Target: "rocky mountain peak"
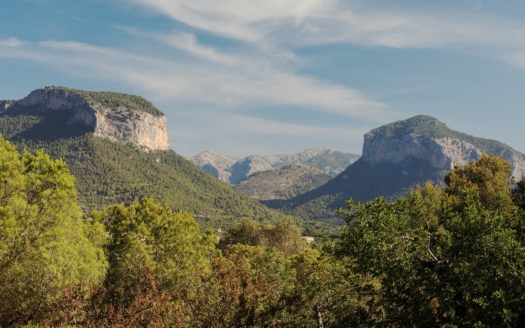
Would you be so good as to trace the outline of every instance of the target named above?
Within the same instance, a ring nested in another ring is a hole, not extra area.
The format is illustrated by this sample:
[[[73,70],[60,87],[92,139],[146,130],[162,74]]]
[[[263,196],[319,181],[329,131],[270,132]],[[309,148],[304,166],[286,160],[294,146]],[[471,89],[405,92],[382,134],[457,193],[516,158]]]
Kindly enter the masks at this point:
[[[236,158],[225,155],[219,154],[213,151],[204,151],[193,157],[187,159],[205,170],[222,181],[231,184],[237,184],[255,173],[264,171],[277,170],[289,165],[302,163],[319,169],[328,174],[335,176],[341,172],[352,163],[358,159],[359,155],[348,154],[324,148],[310,148],[300,152],[290,154],[268,155],[253,155],[243,158]]]
[[[113,141],[132,144],[145,151],[170,149],[169,142],[166,117],[148,101],[141,97],[111,92],[94,92],[71,89],[63,87],[45,87],[33,91],[24,99],[17,101],[0,101],[0,110],[15,110],[19,108],[33,108],[41,112],[54,111],[71,111],[71,116],[66,124],[71,124],[79,122],[91,127],[95,136],[109,139]]]
[[[450,170],[457,164],[464,165],[473,160],[479,159],[482,153],[501,155],[512,164],[514,178],[521,179],[525,174],[525,160],[523,155],[505,144],[497,141],[475,137],[449,129],[445,124],[430,116],[420,115],[408,119],[388,124],[373,130],[365,134],[364,140],[362,160],[373,165],[383,163],[399,164],[412,159],[422,160],[428,163],[432,168]]]

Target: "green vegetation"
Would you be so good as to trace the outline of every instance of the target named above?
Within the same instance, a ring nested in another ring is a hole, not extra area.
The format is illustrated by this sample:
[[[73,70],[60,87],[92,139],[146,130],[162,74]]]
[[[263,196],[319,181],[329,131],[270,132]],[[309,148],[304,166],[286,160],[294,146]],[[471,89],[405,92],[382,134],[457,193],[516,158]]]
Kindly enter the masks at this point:
[[[168,205],[172,210],[192,213],[203,229],[209,227],[226,229],[242,217],[263,221],[275,222],[287,215],[268,208],[238,192],[208,174],[171,150],[146,153],[131,146],[95,137],[90,133],[92,129],[80,123],[66,124],[71,113],[67,111],[54,111],[43,113],[30,108],[25,108],[0,114],[0,133],[13,142],[20,150],[27,149],[33,152],[43,148],[52,158],[61,158],[67,163],[71,172],[76,178],[76,185],[79,195],[79,204],[85,213],[111,205],[123,203],[129,206],[134,200],[153,195],[156,200]],[[332,226],[316,222],[302,221],[301,226],[305,229],[307,234],[318,236],[338,234],[338,230]]]
[[[425,162],[418,160],[412,160],[402,164],[392,164],[384,163],[371,166],[366,162],[359,160],[342,173],[325,184],[317,188],[289,200],[273,200],[261,202],[269,207],[279,209],[289,214],[311,219],[320,220],[333,224],[341,225],[345,223],[341,219],[336,217],[336,210],[345,206],[345,200],[351,198],[358,202],[364,202],[384,195],[389,201],[404,195],[419,183],[424,183],[427,179],[436,182],[441,181],[446,172],[432,168]],[[406,175],[402,172],[412,172]]]
[[[189,213],[176,212],[148,197],[128,205],[112,205],[82,218],[76,199],[74,180],[63,161],[50,159],[44,152],[19,154],[11,144],[0,138],[0,276],[0,326],[53,327],[375,327],[520,327],[525,317],[525,237],[524,180],[513,190],[509,164],[500,157],[484,155],[477,161],[448,173],[443,187],[429,183],[388,204],[383,197],[361,205],[349,199],[346,211],[340,210],[346,221],[340,240],[309,245],[301,241],[299,230],[288,217],[271,225],[245,219],[230,228],[217,248],[217,238],[210,229],[202,232]]]
[[[512,202],[510,167],[503,159],[491,156],[483,156],[480,160],[464,168],[456,167],[446,178],[447,187],[441,188],[428,184],[423,188],[419,188],[407,197],[388,204],[382,197],[364,205],[349,201],[346,213],[347,226],[338,249],[338,254],[355,260],[354,273],[375,278],[381,287],[368,303],[367,315],[359,319],[368,326],[516,327],[521,325],[525,313],[524,280],[525,258],[524,231],[522,225],[525,213]]]
[[[164,114],[146,99],[140,96],[111,92],[103,92],[87,91],[62,87],[55,87],[53,89],[79,95],[86,98],[92,105],[98,103],[106,107],[114,109],[123,106],[127,108],[132,112],[137,111],[141,111],[146,112],[155,116],[164,116]]]
[[[248,219],[243,219],[232,226],[228,231],[225,237],[220,240],[223,247],[234,244],[242,244],[267,248],[274,247],[288,256],[298,253],[307,248],[307,242],[301,239],[301,230],[295,224],[291,218],[285,218],[276,223],[275,225],[267,223],[261,223]]]
[[[88,293],[92,287],[97,285],[103,280],[107,264],[101,246],[101,236],[104,232],[102,226],[82,221],[82,213],[76,202],[77,195],[74,184],[74,178],[70,174],[65,163],[60,160],[53,161],[44,152],[39,152],[34,155],[26,152],[19,154],[11,144],[0,138],[0,179],[3,183],[0,192],[0,326],[4,327],[17,325],[42,316],[53,309],[50,303],[61,300],[64,290],[73,289],[80,293]]]
[[[333,177],[317,169],[302,164],[287,166],[277,170],[273,170],[257,172],[253,174],[247,179],[240,182],[235,188],[237,190],[252,198],[261,200],[276,199],[289,199],[314,189],[328,182]]]

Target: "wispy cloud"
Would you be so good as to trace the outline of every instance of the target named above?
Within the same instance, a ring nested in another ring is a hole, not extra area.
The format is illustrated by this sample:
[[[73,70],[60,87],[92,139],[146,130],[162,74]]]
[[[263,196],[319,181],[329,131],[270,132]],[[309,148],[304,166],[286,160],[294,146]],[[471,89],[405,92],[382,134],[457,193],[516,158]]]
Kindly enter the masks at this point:
[[[20,40],[19,40],[15,38],[8,38],[10,39],[0,40],[0,46],[11,47],[17,47],[23,44],[22,43]]]
[[[198,102],[221,107],[224,110],[237,110],[247,107],[270,105],[286,105],[301,106],[309,110],[318,111],[371,120],[391,115],[386,105],[369,99],[356,90],[285,71],[272,67],[270,63],[260,62],[252,58],[234,57],[197,44],[192,35],[178,35],[173,38],[182,41],[173,43],[184,51],[201,55],[206,61],[181,61],[177,59],[161,58],[143,55],[134,55],[122,50],[95,46],[76,42],[45,41],[37,44],[27,43],[21,47],[0,46],[0,56],[39,62],[62,70],[67,73],[114,80],[140,90],[144,90],[160,99]]]
[[[480,7],[461,13],[449,9],[435,12],[420,12],[393,8],[383,9],[368,3],[345,0],[272,0],[261,1],[219,0],[214,1],[200,0],[132,0],[131,3],[142,6],[208,32],[250,42],[272,41],[281,43],[320,44],[337,42],[394,47],[433,47],[456,43],[520,46],[525,45],[524,28],[523,24],[475,13]]]

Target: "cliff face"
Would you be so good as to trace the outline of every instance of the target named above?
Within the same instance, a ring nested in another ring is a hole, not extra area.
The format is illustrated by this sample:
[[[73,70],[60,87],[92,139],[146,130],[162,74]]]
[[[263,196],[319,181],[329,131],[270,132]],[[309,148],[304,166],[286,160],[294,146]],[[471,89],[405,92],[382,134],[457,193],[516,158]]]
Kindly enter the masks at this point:
[[[413,159],[425,161],[433,168],[447,170],[452,170],[455,164],[463,165],[468,164],[470,161],[479,159],[482,153],[501,155],[512,165],[512,175],[518,180],[525,176],[525,161],[523,155],[504,144],[493,146],[489,149],[483,149],[483,147],[477,147],[471,143],[461,139],[461,136],[455,137],[435,137],[427,136],[423,133],[410,133],[403,135],[396,133],[386,135],[383,133],[374,133],[374,130],[364,135],[363,155],[362,160],[374,165],[382,163],[400,164],[404,162],[408,159]],[[440,125],[442,123],[436,120]],[[478,138],[480,140],[487,140]]]
[[[93,127],[95,136],[109,139],[113,141],[133,144],[146,151],[155,150],[168,150],[170,146],[167,131],[167,121],[164,115],[158,116],[139,110],[132,110],[125,106],[110,108],[98,102],[90,101],[82,95],[60,89],[46,87],[33,91],[25,98],[14,103],[0,102],[0,110],[9,108],[26,107],[33,107],[40,111],[70,110],[72,115],[67,124],[79,122],[89,126]]]

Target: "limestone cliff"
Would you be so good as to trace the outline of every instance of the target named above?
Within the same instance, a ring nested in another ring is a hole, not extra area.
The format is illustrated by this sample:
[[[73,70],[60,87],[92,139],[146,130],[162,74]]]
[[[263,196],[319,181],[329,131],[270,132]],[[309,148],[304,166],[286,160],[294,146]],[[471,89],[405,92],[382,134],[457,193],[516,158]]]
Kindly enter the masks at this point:
[[[166,117],[159,110],[147,108],[143,109],[138,105],[147,104],[153,106],[143,98],[135,96],[113,93],[103,93],[89,92],[64,88],[47,87],[35,90],[23,99],[15,102],[4,101],[0,102],[0,110],[15,110],[19,108],[34,108],[39,111],[51,111],[64,110],[71,111],[71,116],[68,120],[68,124],[79,122],[92,127],[95,136],[109,139],[113,141],[132,144],[146,151],[155,150],[168,150],[170,146],[168,137]],[[105,102],[98,99],[111,100]]]
[[[368,132],[364,137],[363,154],[362,159],[373,165],[381,163],[401,164],[408,159],[422,160],[428,163],[431,167],[436,169],[451,170],[456,164],[463,165],[467,164],[471,161],[479,159],[482,153],[501,155],[511,163],[513,169],[512,174],[518,180],[525,176],[525,160],[522,154],[502,143],[492,140],[474,137],[448,129],[445,124],[431,117],[420,115],[407,120],[393,123]]]

